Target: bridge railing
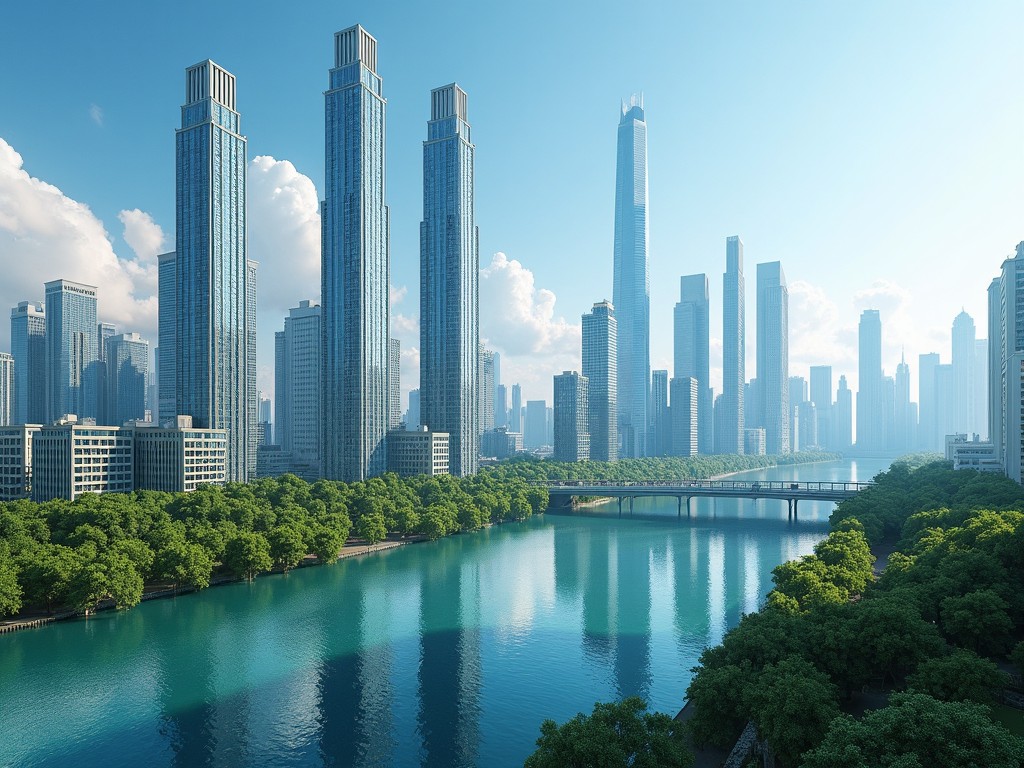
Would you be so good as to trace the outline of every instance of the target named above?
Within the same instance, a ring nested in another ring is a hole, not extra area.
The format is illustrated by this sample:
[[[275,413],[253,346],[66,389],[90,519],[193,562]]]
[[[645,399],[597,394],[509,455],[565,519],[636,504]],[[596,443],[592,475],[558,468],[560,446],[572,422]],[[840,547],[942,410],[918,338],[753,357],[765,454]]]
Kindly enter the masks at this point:
[[[761,491],[839,492],[846,493],[858,492],[874,484],[870,482],[836,481],[748,481],[726,480],[681,480],[596,480],[592,481],[580,480],[564,480],[530,481],[530,484],[555,489],[578,487],[582,488],[663,487],[677,488],[684,491],[688,488],[714,490],[729,490],[755,493]]]

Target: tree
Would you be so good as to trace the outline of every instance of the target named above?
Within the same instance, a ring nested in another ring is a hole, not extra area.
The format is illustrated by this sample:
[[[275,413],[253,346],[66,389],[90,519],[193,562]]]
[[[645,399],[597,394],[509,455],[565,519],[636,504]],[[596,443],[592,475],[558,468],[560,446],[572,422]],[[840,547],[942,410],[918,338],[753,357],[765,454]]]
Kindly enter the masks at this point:
[[[1010,660],[1017,668],[1022,673],[1024,673],[1024,641],[1022,641],[1017,643],[1010,655]]]
[[[385,519],[381,512],[375,511],[361,516],[358,520],[356,525],[359,536],[368,542],[370,545],[374,545],[383,540],[387,534]]]
[[[16,614],[20,609],[22,604],[22,589],[18,580],[19,571],[10,556],[6,543],[0,539],[0,616]]]
[[[752,683],[757,673],[748,662],[740,664],[727,664],[723,666],[698,668],[686,692],[686,698],[695,708],[694,715],[688,722],[688,727],[695,743],[701,746],[710,744],[727,749],[733,744],[741,732],[748,718],[748,714],[744,704],[744,692]]]
[[[143,589],[143,580],[136,570],[131,560],[126,556],[112,551],[99,556],[94,560],[83,565],[74,576],[69,587],[69,600],[76,609],[89,613],[96,609],[101,601],[109,599],[113,601],[116,608],[129,608],[138,604],[141,600]]]
[[[591,766],[606,768],[655,768],[677,766],[681,768],[692,765],[693,759],[685,744],[682,726],[665,713],[646,713],[647,704],[640,697],[629,697],[618,703],[596,703],[591,715],[578,714],[561,726],[549,719],[542,723],[536,751],[527,758],[523,768],[587,768]]]
[[[345,539],[341,536],[336,528],[329,526],[318,526],[312,535],[312,550],[321,563],[332,564],[336,562],[345,544]]]
[[[984,706],[967,702],[941,702],[923,693],[893,693],[888,707],[866,713],[861,721],[845,715],[834,719],[821,743],[804,754],[801,768],[872,768],[876,766],[946,768],[962,768],[966,766],[983,766],[987,768],[1017,768],[1024,763],[1024,741],[991,720]]]
[[[307,555],[307,549],[301,533],[292,524],[277,525],[266,536],[274,565],[285,571],[297,565]]]
[[[270,548],[266,538],[262,534],[242,531],[228,540],[225,546],[224,565],[232,572],[239,576],[252,580],[257,574],[271,570],[273,563],[270,554]]]
[[[766,666],[745,693],[746,705],[759,733],[787,765],[795,765],[800,755],[809,748],[821,741],[831,721],[840,714],[837,702],[838,691],[825,674],[819,671],[810,663],[798,657],[791,657],[776,664]]]
[[[984,704],[995,703],[995,692],[1007,686],[1008,676],[999,670],[996,664],[968,650],[957,649],[948,655],[925,660],[907,680],[908,688],[944,701],[971,701]]]
[[[71,581],[82,565],[82,558],[74,549],[60,545],[49,545],[42,548],[26,566],[21,574],[22,584],[29,604],[44,605],[49,613],[56,606],[67,604]]]
[[[1008,604],[992,590],[984,588],[959,597],[949,597],[941,602],[941,616],[943,631],[954,642],[982,654],[1005,653],[1011,640],[1013,622],[1008,613]]]
[[[199,590],[209,586],[213,568],[213,559],[207,548],[197,543],[178,541],[170,544],[160,552],[154,564],[154,570],[161,577],[171,581],[175,589],[182,585]]]

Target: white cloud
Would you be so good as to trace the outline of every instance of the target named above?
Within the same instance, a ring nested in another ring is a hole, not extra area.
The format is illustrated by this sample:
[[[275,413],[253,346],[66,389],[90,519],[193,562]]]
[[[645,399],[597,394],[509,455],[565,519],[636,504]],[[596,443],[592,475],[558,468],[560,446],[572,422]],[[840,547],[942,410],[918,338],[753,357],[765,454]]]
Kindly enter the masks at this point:
[[[124,227],[123,239],[132,248],[140,264],[149,265],[156,263],[156,257],[163,252],[166,242],[166,237],[161,227],[155,222],[149,214],[138,209],[123,210],[119,213],[118,217]]]
[[[551,399],[552,375],[566,369],[580,369],[581,326],[555,315],[556,295],[548,289],[536,287],[533,273],[519,262],[495,252],[491,263],[480,272],[480,332],[482,341],[502,354],[502,379],[505,384],[520,383],[524,390],[524,399]]]
[[[790,284],[790,308],[789,312],[790,328],[790,375],[809,378],[809,367],[817,365],[832,365],[836,370],[845,371],[856,366],[856,347],[849,344],[849,328],[841,325],[839,308],[823,289],[805,281],[799,280]]]
[[[145,262],[117,258],[103,223],[85,205],[66,196],[56,187],[29,175],[23,168],[23,158],[5,141],[0,138],[0,267],[4,276],[0,283],[0,307],[14,307],[18,301],[43,299],[43,282],[62,278],[98,286],[98,319],[115,323],[122,330],[140,332],[155,345],[157,308],[153,273]],[[9,323],[0,323],[0,339],[9,349]]]
[[[91,120],[98,126],[103,126],[104,122],[104,113],[102,108],[94,103],[89,106],[89,115]]]

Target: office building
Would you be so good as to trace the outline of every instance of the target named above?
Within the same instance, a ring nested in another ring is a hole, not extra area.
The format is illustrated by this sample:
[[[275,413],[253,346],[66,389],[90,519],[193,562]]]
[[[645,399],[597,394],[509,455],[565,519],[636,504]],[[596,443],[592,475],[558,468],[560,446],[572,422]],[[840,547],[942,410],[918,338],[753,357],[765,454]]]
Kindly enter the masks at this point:
[[[523,408],[521,386],[513,383],[511,393],[511,403],[509,423],[511,432],[523,433],[523,417],[522,410]]]
[[[158,255],[158,344],[156,358],[157,380],[157,399],[155,421],[160,424],[173,419],[177,416],[177,384],[175,372],[177,349],[176,335],[177,317],[176,305],[177,297],[176,255],[174,251]]]
[[[275,334],[275,382],[277,406],[276,421],[277,443],[286,455],[286,460],[302,467],[303,475],[310,470],[313,475],[319,475],[324,429],[326,425],[321,415],[321,402],[323,385],[321,365],[321,345],[322,311],[320,306],[309,300],[301,300],[297,307],[291,308],[284,322],[284,330]]]
[[[618,457],[618,410],[617,406],[618,388],[617,368],[618,360],[617,346],[618,330],[614,308],[610,302],[604,301],[594,304],[590,313],[582,315],[582,375],[588,379],[588,425],[590,436],[590,459],[597,461],[615,461]],[[517,413],[518,405],[516,395],[518,384],[513,389],[512,413]]]
[[[191,417],[181,416],[174,420],[173,427],[139,426],[130,432],[134,449],[134,489],[172,492],[191,492],[201,485],[223,485],[227,478],[227,433],[223,430],[193,428]]]
[[[975,423],[975,376],[976,334],[974,320],[963,310],[955,317],[952,327],[952,362],[955,391],[954,413],[953,422],[956,433],[964,433],[970,436],[978,432],[980,425]]]
[[[420,389],[412,389],[409,394],[409,404],[407,413],[406,424],[407,430],[416,430],[421,426],[420,409]]]
[[[723,276],[723,387],[719,421],[721,432],[715,436],[715,451],[721,454],[743,454],[745,445],[745,404],[744,397],[745,381],[745,291],[743,269],[743,244],[738,236],[730,236],[726,242],[726,270]]]
[[[482,434],[481,439],[481,456],[492,457],[499,460],[509,458],[523,450],[523,438],[521,434],[508,431],[506,427],[498,427],[494,430]]]
[[[334,65],[329,74],[329,87],[325,94],[326,151],[325,198],[321,205],[322,237],[323,401],[322,412],[325,425],[322,458],[325,477],[350,482],[381,474],[387,467],[386,433],[389,420],[389,222],[385,196],[385,101],[377,66],[377,41],[358,25],[334,34]]]
[[[449,442],[450,437],[447,433],[430,431],[426,426],[415,431],[398,430],[389,435],[388,446],[388,470],[404,477],[422,475],[435,476],[449,474],[450,449]]]
[[[0,353],[0,426],[7,426],[14,423],[14,411],[13,407],[15,379],[15,360],[13,356],[7,353]]]
[[[590,437],[588,425],[588,379],[575,371],[565,371],[561,374],[554,376],[553,447],[553,457],[555,461],[570,462],[588,461],[590,457]]]
[[[766,455],[766,430],[762,427],[744,429],[744,451],[746,455]]]
[[[977,339],[975,343],[975,358],[973,386],[974,390],[974,404],[973,419],[974,431],[984,440],[989,439],[988,416],[989,385],[988,380],[988,339]]]
[[[789,431],[791,411],[789,399],[788,328],[788,287],[780,262],[757,264],[757,376],[761,408],[761,416],[766,435],[766,449],[769,454],[781,454],[790,452],[790,436]]]
[[[648,428],[648,456],[668,456],[671,449],[671,427],[669,409],[669,377],[666,369],[652,371],[651,380],[651,392],[648,412],[650,420]]]
[[[24,301],[11,310],[11,353],[16,361],[12,420],[13,424],[44,423],[47,419],[47,358],[45,304],[36,302]]]
[[[710,387],[710,371],[709,354],[710,344],[709,321],[709,283],[705,273],[680,277],[680,300],[674,307],[674,378],[695,378],[698,383],[698,440],[700,453],[710,453],[713,440],[712,405],[712,391]]]
[[[475,149],[468,120],[468,94],[455,83],[431,90],[431,113],[423,148],[423,219],[420,225],[420,406],[423,422],[433,429],[449,433],[451,475],[462,476],[474,474],[478,466],[480,432],[495,428],[495,354],[491,351],[479,352],[479,233],[475,221]]]
[[[106,409],[107,421],[113,425],[120,425],[133,420],[145,420],[146,414],[145,399],[147,382],[149,375],[149,343],[137,333],[127,333],[109,337],[105,343],[105,371],[107,403]]]
[[[391,338],[389,344],[389,430],[397,428],[401,422],[401,377],[400,373],[401,355],[401,343],[399,339]]]
[[[100,377],[96,314],[96,287],[64,280],[57,280],[45,283],[46,346],[48,421],[72,412],[82,418],[97,418]]]
[[[58,498],[72,501],[84,493],[129,492],[134,489],[132,428],[62,422],[44,426],[34,435],[31,446],[32,458],[31,494],[34,501],[40,502]]]
[[[246,388],[245,392],[247,443],[246,466],[246,477],[252,476],[255,471],[257,446],[258,397],[256,367],[257,347],[257,280],[258,262],[250,259],[246,263],[246,372]]]
[[[833,411],[832,430],[834,444],[833,449],[842,452],[851,450],[853,443],[853,401],[852,392],[849,388],[845,375],[840,375]]]
[[[648,242],[646,125],[642,97],[633,96],[627,104],[623,102],[617,134],[617,147],[613,263],[614,270],[613,299],[617,322],[617,390],[618,432],[623,459],[647,456],[648,411],[650,380],[650,356],[649,352],[650,318]]]
[[[824,450],[834,450],[834,440],[832,432],[833,421],[832,410],[832,366],[810,366],[809,398],[814,403],[817,419],[818,445]]]
[[[537,449],[550,444],[547,440],[547,411],[546,400],[532,400],[526,402],[525,411],[525,418],[524,445],[527,450]]]
[[[43,425],[35,424],[20,424],[0,427],[0,502],[31,498],[32,462],[32,441]]]
[[[176,232],[174,330],[176,415],[190,415],[198,429],[225,429],[228,436],[228,480],[244,482],[255,469],[255,373],[252,269],[246,258],[246,138],[241,134],[240,115],[236,107],[236,77],[208,59],[187,69],[181,128],[176,132]]]
[[[859,452],[879,452],[885,449],[885,424],[883,401],[883,376],[881,358],[881,324],[879,310],[863,310],[859,323],[858,372],[859,385],[856,400],[856,444]]]
[[[941,446],[940,450],[944,450],[947,436],[960,433],[956,427],[958,412],[956,400],[958,393],[958,387],[955,367],[951,364],[941,364],[934,367],[935,426],[937,435]]]
[[[676,378],[671,379],[670,431],[667,438],[668,446],[667,455],[683,457],[697,455],[699,448],[699,424],[700,390],[698,380],[692,377]]]

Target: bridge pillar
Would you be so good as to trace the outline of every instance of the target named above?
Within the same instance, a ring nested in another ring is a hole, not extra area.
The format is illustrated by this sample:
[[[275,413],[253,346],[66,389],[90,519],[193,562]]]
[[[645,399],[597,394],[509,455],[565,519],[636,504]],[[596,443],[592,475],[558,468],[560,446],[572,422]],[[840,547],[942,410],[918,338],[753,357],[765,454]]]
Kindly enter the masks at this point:
[[[794,521],[798,516],[798,499],[794,498],[792,508]]]
[[[687,516],[689,520],[691,517],[691,501],[692,497],[688,496],[686,498]]]
[[[629,499],[629,512],[631,516],[633,513],[633,505],[634,497],[630,496]]]
[[[682,504],[682,496],[677,497],[677,518],[681,520]]]
[[[791,521],[794,515],[794,499],[791,498],[787,499],[788,507],[788,519]]]
[[[620,518],[622,515],[622,498],[621,496],[617,498],[618,506],[618,514]]]

